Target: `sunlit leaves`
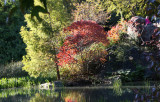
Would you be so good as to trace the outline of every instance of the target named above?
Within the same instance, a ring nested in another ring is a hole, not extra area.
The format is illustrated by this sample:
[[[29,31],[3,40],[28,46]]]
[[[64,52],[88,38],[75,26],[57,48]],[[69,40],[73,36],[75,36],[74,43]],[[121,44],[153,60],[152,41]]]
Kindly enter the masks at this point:
[[[15,5],[15,7],[11,9],[9,16],[9,17],[12,16],[15,11],[17,11],[18,8],[20,8],[21,12],[24,14],[29,11],[31,11],[31,14],[33,18],[34,16],[40,21],[42,21],[42,19],[39,14],[39,12],[46,13],[47,13],[47,5],[46,0],[41,0],[39,1],[43,4],[44,8],[41,6],[37,6],[36,7],[35,2],[37,2],[37,0],[19,0],[19,4],[20,5]],[[0,2],[0,7],[2,7],[2,5]],[[17,3],[18,3],[18,1],[13,1]]]
[[[47,8],[47,1],[45,0],[40,0],[43,4],[45,8],[46,10]]]
[[[65,22],[69,22],[69,13],[67,13],[67,7],[66,9],[63,3],[63,0],[49,0],[45,3],[47,3],[47,11],[46,9],[44,5],[43,6],[44,1],[43,0],[35,0],[36,2],[34,3],[35,9],[33,8],[34,9],[30,12],[33,14],[26,14],[25,17],[27,24],[27,26],[21,28],[21,32],[20,33],[24,41],[27,46],[26,51],[27,52],[26,56],[23,57],[23,61],[24,67],[22,68],[30,74],[30,75],[35,77],[42,76],[47,76],[51,77],[56,76],[57,66],[56,64],[57,60],[55,56],[59,48],[60,41],[59,40],[59,39],[63,39],[61,36],[60,32],[67,23]],[[38,14],[42,20],[41,22],[38,22],[38,19],[35,18]],[[43,3],[42,2],[40,1],[43,1]]]
[[[70,32],[70,36],[66,37],[66,38],[63,45],[60,50],[59,54],[57,56],[59,59],[59,65],[62,65],[72,63],[75,61],[77,60],[75,58],[74,60],[74,55],[80,52],[84,49],[89,46],[95,42],[101,42],[105,45],[109,44],[108,43],[108,41],[105,36],[106,36],[106,32],[104,31],[103,27],[97,24],[96,22],[92,21],[86,21],[80,20],[82,21],[78,21],[71,24],[72,25],[64,29],[66,33],[67,32]]]
[[[147,12],[148,3],[149,5],[148,1],[150,0],[103,0],[105,1],[104,4],[108,11],[116,11],[117,15],[119,15],[119,14],[126,19],[130,18],[132,16],[138,16],[136,15],[141,16],[145,16],[148,11]]]
[[[119,40],[120,40],[120,34],[128,32],[127,31],[126,27],[127,29],[127,22],[125,21],[121,21],[121,23],[117,24],[117,25],[112,27],[111,30],[108,31],[107,37],[111,43],[112,42],[115,43]]]

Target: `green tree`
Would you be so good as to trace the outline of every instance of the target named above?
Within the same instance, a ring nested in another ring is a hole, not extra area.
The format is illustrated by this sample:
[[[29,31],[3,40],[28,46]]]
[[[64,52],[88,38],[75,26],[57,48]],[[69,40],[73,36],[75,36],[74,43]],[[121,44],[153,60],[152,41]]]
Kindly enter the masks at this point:
[[[55,76],[57,71],[57,79],[60,79],[59,70],[58,68],[56,55],[58,50],[59,39],[61,39],[60,33],[59,33],[69,22],[70,24],[70,7],[73,7],[69,5],[70,4],[71,4],[69,0],[49,0],[46,2],[47,8],[47,12],[49,13],[39,13],[40,18],[44,19],[40,22],[38,20],[36,17],[32,17],[32,15],[30,14],[26,14],[25,17],[27,24],[26,28],[25,26],[21,27],[21,31],[20,33],[23,39],[23,40],[27,46],[26,51],[27,53],[28,54],[23,57],[23,61],[24,65],[23,69],[27,71],[32,76],[36,77],[41,76],[45,76],[54,77],[54,74]],[[45,5],[38,0],[35,0],[35,6],[39,7],[40,6],[44,8],[45,8]],[[68,5],[64,5],[67,3]]]
[[[13,1],[15,2],[10,1],[6,2],[6,4],[3,3],[5,2],[0,1],[1,5],[0,10],[0,42],[0,64],[4,64],[8,63],[12,61],[18,61],[22,59],[22,57],[25,53],[25,44],[24,44],[22,39],[19,33],[21,25],[25,25],[24,20],[24,18],[20,10],[18,10],[11,16],[9,16],[10,12],[10,10],[16,6],[16,5],[20,5],[17,2],[17,0]]]
[[[15,5],[9,12],[11,13],[9,14],[10,16],[14,13],[16,12],[14,11],[21,10],[21,11],[24,15],[29,9],[31,13],[31,15],[33,18],[34,16],[38,18],[37,19],[40,21],[42,21],[42,18],[40,18],[39,13],[40,12],[46,13],[47,11],[46,0],[40,0],[41,4],[42,2],[44,6],[44,8],[40,6],[36,6],[33,4],[37,1],[35,0],[1,0],[0,3],[0,7],[2,7],[2,5],[7,5],[7,2],[18,3],[18,5]]]
[[[131,17],[132,16],[143,16],[143,17],[147,15],[149,11],[146,9],[151,6],[155,6],[159,4],[156,0],[154,3],[151,3],[147,0],[101,0],[102,3],[103,1],[103,6],[106,7],[109,12],[116,11],[118,16],[120,13],[121,17],[122,18],[123,18],[127,19]],[[153,10],[156,10],[154,7]]]

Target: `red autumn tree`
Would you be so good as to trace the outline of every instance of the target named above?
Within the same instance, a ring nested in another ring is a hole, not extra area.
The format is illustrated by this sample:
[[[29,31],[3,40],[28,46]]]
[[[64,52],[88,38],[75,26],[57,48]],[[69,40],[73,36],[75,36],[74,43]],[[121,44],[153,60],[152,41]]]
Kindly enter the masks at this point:
[[[64,32],[69,32],[70,34],[65,40],[62,47],[61,46],[60,51],[57,55],[58,60],[58,64],[62,66],[63,64],[67,64],[75,62],[77,60],[74,57],[75,54],[82,51],[85,47],[89,46],[93,43],[97,42],[101,42],[106,45],[108,44],[108,40],[106,38],[106,32],[105,32],[103,27],[97,24],[96,22],[92,21],[86,21],[80,20],[82,21],[78,21],[71,24],[72,25],[64,29]]]

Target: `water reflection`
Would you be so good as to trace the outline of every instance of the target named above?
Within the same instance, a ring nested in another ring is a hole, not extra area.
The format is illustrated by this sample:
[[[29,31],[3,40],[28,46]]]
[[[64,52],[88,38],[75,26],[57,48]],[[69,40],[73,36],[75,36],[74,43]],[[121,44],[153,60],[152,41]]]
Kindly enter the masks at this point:
[[[60,101],[61,99],[55,96],[51,96],[53,97],[49,96],[43,95],[39,93],[35,93],[35,96],[31,97],[32,98],[28,101],[31,102],[62,102]]]
[[[0,90],[0,102],[159,102],[160,100],[160,90],[154,87],[151,87],[149,90],[144,88],[130,87],[120,87],[116,89],[115,89],[108,87],[78,87],[74,88],[65,88],[54,90],[41,90],[37,88],[28,88],[30,89],[25,88],[13,89],[4,90]],[[147,94],[146,89],[148,92]]]
[[[134,102],[160,102],[160,89],[155,87],[151,87],[153,88],[142,90],[143,89],[135,89],[133,90],[136,95],[135,96]]]
[[[120,96],[121,96],[123,92],[122,91],[122,87],[121,89],[122,83],[120,79],[116,79],[118,80],[114,80],[113,85],[113,93],[115,93],[115,95]]]
[[[64,98],[65,102],[85,102],[85,98],[83,97],[85,97],[84,94],[85,93],[79,92],[69,92],[71,93],[66,94]]]

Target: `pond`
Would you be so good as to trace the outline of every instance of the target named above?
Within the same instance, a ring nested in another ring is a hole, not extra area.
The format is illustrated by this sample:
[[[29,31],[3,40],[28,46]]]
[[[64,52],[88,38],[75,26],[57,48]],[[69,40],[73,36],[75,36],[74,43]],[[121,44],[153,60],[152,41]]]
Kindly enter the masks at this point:
[[[20,88],[8,89],[0,90],[0,102],[143,102],[158,102],[160,101],[159,90],[158,90],[153,87],[149,86],[145,87],[141,86],[127,86],[116,88],[103,86],[99,86],[97,87],[69,87],[59,88],[51,90],[41,89],[34,87],[35,88],[28,87],[30,88]]]

